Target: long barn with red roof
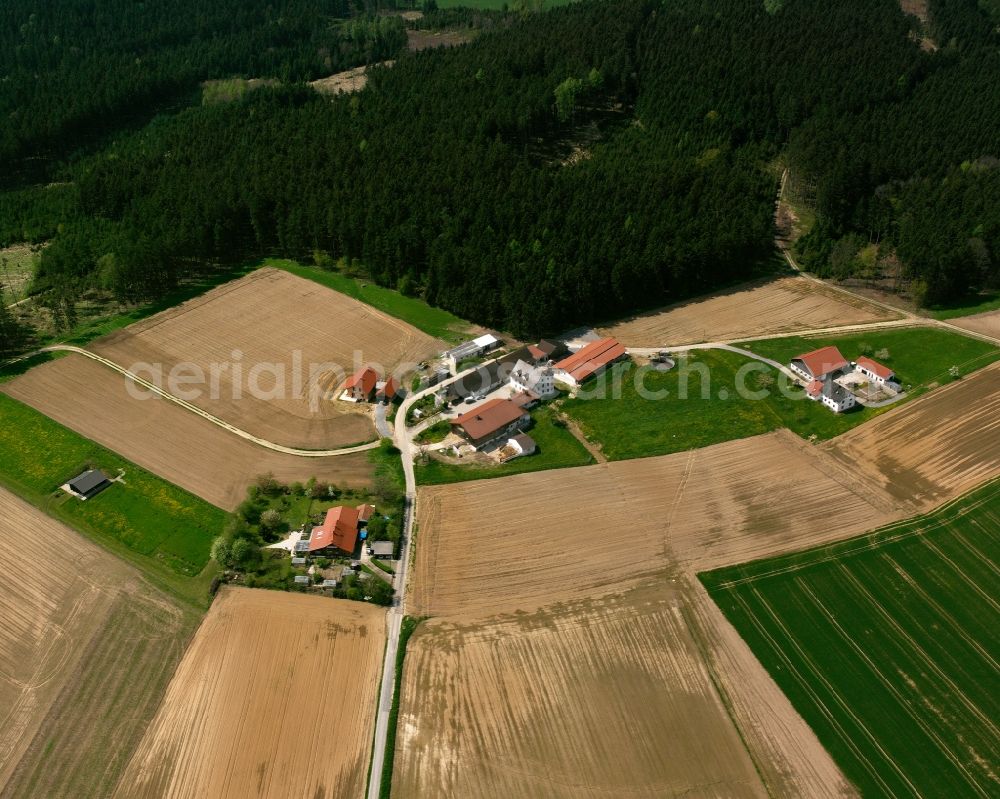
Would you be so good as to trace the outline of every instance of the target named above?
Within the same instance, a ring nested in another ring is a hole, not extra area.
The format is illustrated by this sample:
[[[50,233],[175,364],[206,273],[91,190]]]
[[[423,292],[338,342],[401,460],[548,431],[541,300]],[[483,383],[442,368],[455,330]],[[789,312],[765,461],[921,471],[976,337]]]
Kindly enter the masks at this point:
[[[613,363],[627,356],[627,349],[615,339],[608,337],[591,342],[576,352],[557,362],[554,366],[556,380],[572,386],[578,385],[594,375],[598,374]]]

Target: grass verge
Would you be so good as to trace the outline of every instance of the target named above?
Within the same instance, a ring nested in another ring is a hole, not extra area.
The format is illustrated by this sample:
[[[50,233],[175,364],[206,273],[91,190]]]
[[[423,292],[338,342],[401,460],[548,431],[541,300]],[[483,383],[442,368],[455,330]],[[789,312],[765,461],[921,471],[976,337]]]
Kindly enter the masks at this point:
[[[0,481],[13,492],[139,567],[158,585],[176,596],[202,606],[208,603],[208,586],[214,573],[208,557],[212,539],[223,529],[226,512],[167,482],[6,395],[0,394]],[[87,501],[78,500],[59,490],[59,486],[88,467],[102,468],[111,478],[122,472],[123,479]]]
[[[458,342],[465,338],[470,327],[469,323],[445,310],[431,306],[419,298],[405,296],[397,291],[380,286],[369,280],[364,280],[310,266],[306,266],[287,259],[267,259],[264,264],[312,281],[349,296],[410,324],[431,336],[450,342]]]
[[[382,770],[379,795],[381,799],[389,799],[391,793],[394,762],[395,746],[403,668],[408,640],[424,618],[418,617],[405,616],[402,621],[399,642],[396,656],[395,679],[392,703],[387,726],[385,757]]]
[[[1000,608],[992,599],[1000,550],[1000,481],[995,481],[933,512],[847,541],[698,575],[710,594],[863,796],[983,796],[992,794],[998,757],[996,719],[1000,718],[995,665],[1000,655]]]

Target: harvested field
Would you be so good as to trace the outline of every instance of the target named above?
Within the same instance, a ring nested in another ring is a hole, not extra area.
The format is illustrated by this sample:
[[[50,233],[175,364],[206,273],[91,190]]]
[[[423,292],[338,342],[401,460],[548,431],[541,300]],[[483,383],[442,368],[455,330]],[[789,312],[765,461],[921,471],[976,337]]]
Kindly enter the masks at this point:
[[[700,299],[696,299],[618,322],[599,331],[603,334],[613,336],[632,347],[656,347],[715,341],[730,341],[798,331],[804,329],[842,326],[880,321],[899,317],[860,298],[853,298],[815,281],[802,277],[785,277],[746,284]]]
[[[216,599],[169,686],[165,699],[113,795],[119,799],[135,797],[212,797],[216,799],[255,797],[362,797],[366,782],[385,634],[385,610],[367,604],[295,594],[225,587]]]
[[[438,620],[423,623],[408,643],[392,795],[417,798],[430,796],[560,798],[699,796],[731,799],[769,795],[713,687],[673,590],[663,585],[645,587],[621,597],[556,606],[535,613],[468,623]]]
[[[964,317],[953,318],[948,320],[949,324],[977,333],[985,335],[1000,340],[1000,310],[996,310]]]
[[[485,615],[498,612],[531,611],[547,603],[590,598],[626,587],[655,575],[721,566],[863,532],[901,515],[892,501],[786,430],[678,454],[502,478],[419,489],[417,555],[408,609],[415,615]],[[833,505],[842,511],[837,525],[816,525],[811,519]],[[530,519],[530,523],[512,526],[511,519]],[[517,591],[511,589],[512,575],[517,574]]]
[[[825,450],[862,478],[890,495],[911,513],[924,512],[1000,474],[1000,364],[993,364],[875,420],[823,445]]]
[[[18,498],[0,488],[0,568],[6,577],[0,585],[0,610],[5,620],[0,632],[0,789],[2,797],[107,796],[155,710],[194,625],[194,612],[181,609],[142,580],[134,570]],[[52,558],[39,557],[41,541]]]
[[[198,392],[190,401],[220,418],[259,437],[288,446],[323,449],[356,444],[374,438],[374,428],[365,407],[335,400],[344,379],[363,363],[377,364],[384,372],[404,363],[419,362],[445,345],[405,323],[360,302],[282,270],[265,267],[164,312],[134,324],[93,343],[91,349],[127,368],[140,363],[160,365],[165,376],[178,364],[186,364],[202,380],[180,386],[184,392]],[[149,372],[133,369],[148,379]]]
[[[41,365],[1,387],[4,392],[165,479],[222,508],[233,509],[244,497],[246,488],[256,475],[270,471],[281,481],[305,480],[312,476],[341,485],[364,487],[371,483],[372,467],[365,452],[322,458],[306,458],[280,453],[255,445],[162,398],[138,399],[128,393],[124,376],[83,356],[72,354]]]

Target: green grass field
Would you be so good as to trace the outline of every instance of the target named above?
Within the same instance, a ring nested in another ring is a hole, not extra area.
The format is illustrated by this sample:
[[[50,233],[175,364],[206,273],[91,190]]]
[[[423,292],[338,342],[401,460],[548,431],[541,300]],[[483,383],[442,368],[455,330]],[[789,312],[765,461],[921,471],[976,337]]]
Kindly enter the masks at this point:
[[[830,546],[702,574],[700,580],[845,773],[865,797],[997,797],[1000,766],[1000,608],[995,591],[1000,570],[1000,480],[928,515]]]
[[[162,587],[195,602],[206,602],[210,543],[226,522],[224,511],[146,471],[6,395],[0,394],[0,483],[55,517],[142,568]],[[112,478],[124,471],[123,480],[87,501],[80,501],[59,490],[59,486],[89,466],[101,468]]]
[[[895,407],[900,403],[875,409],[861,408],[835,415],[820,403],[808,400],[797,386],[788,397],[780,393],[777,370],[759,365],[774,381],[766,398],[748,399],[738,391],[739,384],[758,391],[758,372],[751,372],[738,383],[739,370],[754,362],[738,354],[720,350],[694,350],[688,359],[686,396],[681,390],[685,369],[680,366],[663,373],[630,365],[622,374],[616,395],[608,377],[605,397],[566,399],[564,411],[576,420],[589,440],[599,443],[608,459],[617,460],[667,454],[765,433],[784,426],[804,438],[830,439]],[[954,364],[965,375],[1000,358],[1000,350],[976,339],[929,327],[880,331],[825,339],[790,338],[752,342],[742,347],[785,364],[796,354],[835,343],[849,360],[857,357],[863,345],[873,350],[889,349],[887,364],[898,370],[903,383],[913,386],[903,403],[925,392],[932,384],[952,381],[948,371]],[[640,385],[650,394],[643,396]],[[663,394],[664,399],[649,399]]]
[[[587,465],[594,463],[594,458],[568,430],[553,423],[553,412],[551,408],[543,407],[532,413],[534,424],[527,432],[535,441],[538,447],[537,454],[518,458],[501,465],[462,465],[446,463],[429,458],[424,463],[418,460],[415,466],[415,475],[418,484],[437,484],[458,482],[466,480],[483,479],[541,470]]]
[[[469,323],[440,308],[435,308],[418,298],[404,296],[397,291],[379,286],[370,280],[364,280],[283,259],[268,259],[264,265],[275,267],[320,284],[370,305],[383,312],[407,322],[431,336],[453,343],[464,340],[470,327]]]
[[[706,350],[693,353],[686,370],[676,367],[664,373],[630,365],[620,370],[620,391],[608,387],[607,397],[590,399],[578,398],[564,400],[563,410],[576,421],[588,439],[601,444],[603,452],[611,461],[664,454],[707,446],[715,443],[765,433],[782,425],[770,402],[745,401],[737,396],[735,390],[736,372],[746,360],[732,353]],[[639,391],[643,387],[654,396],[667,392],[662,399],[647,399]],[[686,380],[686,399],[681,398],[685,372],[690,375]],[[702,373],[709,369],[709,378]]]
[[[901,384],[922,388],[936,382],[945,382],[949,379],[948,371],[953,366],[958,366],[961,374],[968,374],[1000,358],[1000,350],[986,342],[946,330],[929,327],[893,328],[818,338],[793,337],[752,342],[740,346],[759,354],[787,364],[793,356],[827,345],[836,345],[847,359],[853,361],[868,348],[870,357],[875,357],[872,353],[886,348],[890,357],[881,360],[895,371]]]

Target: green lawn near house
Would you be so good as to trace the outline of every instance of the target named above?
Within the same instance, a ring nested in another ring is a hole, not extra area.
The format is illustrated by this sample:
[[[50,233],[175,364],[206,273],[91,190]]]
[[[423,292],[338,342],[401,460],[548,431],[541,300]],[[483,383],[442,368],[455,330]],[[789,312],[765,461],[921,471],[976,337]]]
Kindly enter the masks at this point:
[[[880,329],[849,334],[807,338],[792,337],[751,342],[738,345],[753,352],[786,364],[796,355],[828,345],[836,345],[847,360],[854,361],[862,354],[874,358],[880,350],[888,350],[889,358],[876,358],[895,371],[901,384],[919,389],[950,380],[949,369],[956,365],[962,375],[968,374],[1000,358],[1000,349],[984,341],[936,327],[907,327]]]
[[[979,340],[935,328],[899,328],[840,336],[809,339],[798,337],[758,341],[739,346],[784,364],[796,355],[831,344],[838,346],[845,357],[852,361],[861,354],[889,350],[885,363],[896,370],[908,393],[900,402],[876,408],[857,408],[837,415],[820,403],[807,399],[803,390],[785,379],[777,370],[739,354],[721,350],[693,350],[670,371],[659,372],[646,365],[620,365],[585,386],[579,397],[566,400],[562,409],[577,422],[588,439],[601,446],[604,454],[612,460],[668,454],[760,434],[785,426],[805,439],[830,439],[937,386],[952,381],[949,369],[956,365],[962,376],[1000,359],[1000,349]],[[740,388],[767,393],[764,397],[747,396]],[[607,386],[603,396],[591,396],[602,383]]]
[[[418,484],[438,484],[490,478],[541,470],[587,465],[595,462],[593,457],[579,441],[563,426],[555,424],[556,418],[552,407],[542,407],[532,413],[533,425],[526,431],[536,442],[538,451],[533,455],[516,458],[506,463],[493,465],[444,463],[431,456],[416,462],[415,475]]]
[[[210,578],[209,550],[212,539],[223,529],[226,512],[141,468],[6,395],[0,394],[0,483],[36,506],[138,566],[158,584],[195,603],[207,602],[207,582]],[[122,475],[122,480],[84,502],[61,491],[59,486],[88,468],[100,468],[111,478]]]

